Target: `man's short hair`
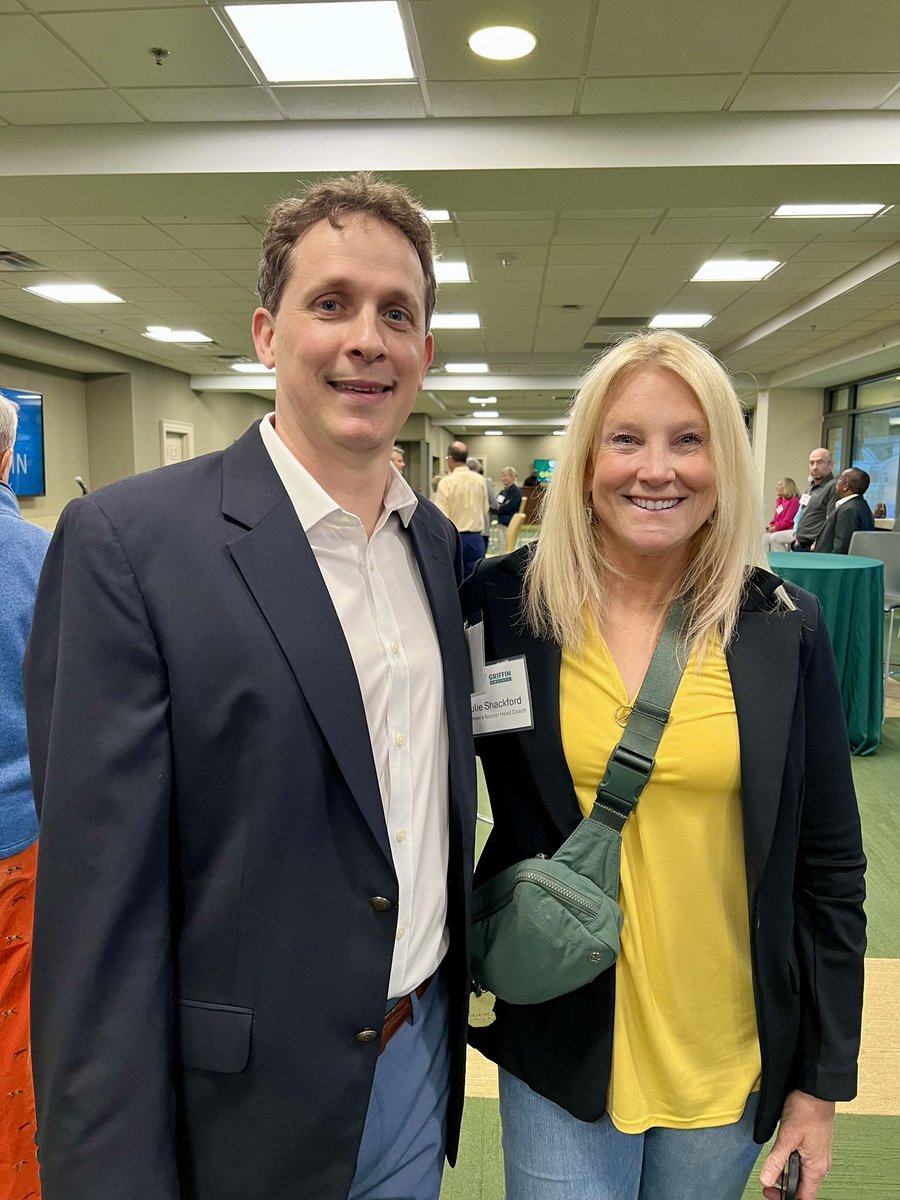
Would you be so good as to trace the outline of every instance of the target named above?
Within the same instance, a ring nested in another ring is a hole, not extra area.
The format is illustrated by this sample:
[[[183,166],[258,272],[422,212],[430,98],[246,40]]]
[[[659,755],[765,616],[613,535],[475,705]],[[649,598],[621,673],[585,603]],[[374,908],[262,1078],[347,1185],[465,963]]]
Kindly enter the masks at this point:
[[[469,457],[466,461],[469,469],[476,473],[483,474],[483,466],[477,457]]]
[[[865,470],[855,467],[851,467],[842,472],[843,477],[854,494],[864,495],[870,484],[870,476]]]
[[[466,463],[468,458],[468,451],[466,445],[460,442],[454,442],[449,446],[447,456],[453,463]]]
[[[301,196],[285,199],[272,207],[263,241],[257,288],[260,304],[272,314],[276,313],[291,271],[293,249],[307,231],[324,219],[337,229],[342,228],[342,217],[361,215],[394,227],[410,242],[416,252],[424,275],[426,328],[430,322],[435,307],[436,285],[434,262],[435,248],[432,228],[424,212],[405,188],[378,179],[369,172],[360,172],[309,185]]]
[[[18,422],[18,406],[5,397],[0,396],[0,455],[10,448],[15,444]]]

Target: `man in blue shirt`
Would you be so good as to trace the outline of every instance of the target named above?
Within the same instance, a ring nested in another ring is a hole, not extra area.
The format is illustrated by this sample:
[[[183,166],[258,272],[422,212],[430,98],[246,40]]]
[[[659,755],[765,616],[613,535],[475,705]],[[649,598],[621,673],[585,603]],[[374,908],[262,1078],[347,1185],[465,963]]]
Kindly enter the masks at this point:
[[[29,770],[22,688],[22,663],[31,624],[37,582],[51,534],[21,519],[18,502],[9,484],[18,419],[16,406],[0,395],[0,576],[3,592],[0,607],[0,879],[0,1009],[4,1015],[0,1033],[0,1088],[11,1110],[0,1127],[0,1159],[15,1165],[15,1197],[39,1194],[29,1036],[29,996],[33,910],[38,828]]]

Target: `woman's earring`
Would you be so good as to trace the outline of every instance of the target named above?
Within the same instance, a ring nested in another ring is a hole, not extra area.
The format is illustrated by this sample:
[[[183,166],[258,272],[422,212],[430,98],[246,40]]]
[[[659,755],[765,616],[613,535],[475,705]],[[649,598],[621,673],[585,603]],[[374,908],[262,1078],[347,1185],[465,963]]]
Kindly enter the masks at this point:
[[[716,520],[716,513],[714,509],[710,514],[707,519],[707,523],[710,525],[714,525]]]
[[[585,503],[585,512],[587,523],[589,526],[593,524],[594,512],[590,499],[587,499]]]

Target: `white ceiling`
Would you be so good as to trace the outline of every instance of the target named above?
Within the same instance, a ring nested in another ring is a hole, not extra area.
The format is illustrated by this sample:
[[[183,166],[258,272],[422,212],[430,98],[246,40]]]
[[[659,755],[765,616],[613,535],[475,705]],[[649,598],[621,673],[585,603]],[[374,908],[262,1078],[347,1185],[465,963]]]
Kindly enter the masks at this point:
[[[707,310],[716,319],[698,335],[723,357],[750,398],[757,382],[822,384],[900,365],[900,17],[897,0],[482,0],[400,0],[418,80],[410,85],[267,86],[218,4],[184,0],[0,0],[0,247],[40,263],[33,271],[0,270],[0,354],[92,372],[106,370],[121,353],[173,367],[210,384],[251,389],[223,360],[253,353],[248,329],[266,204],[320,173],[372,167],[408,184],[428,207],[449,207],[453,221],[435,227],[445,259],[465,258],[475,282],[441,288],[439,310],[480,312],[482,330],[437,334],[436,366],[453,359],[488,361],[490,378],[458,382],[435,370],[418,407],[443,419],[470,412],[469,391],[499,396],[501,413],[523,431],[555,421],[580,373],[620,322],[632,326],[661,311]],[[539,38],[535,54],[516,63],[491,63],[473,56],[465,43],[473,29],[492,23],[522,23]],[[786,265],[758,284],[693,284],[689,279],[705,258],[778,258]],[[876,200],[898,206],[881,217],[858,220],[775,221],[777,204]],[[62,306],[22,291],[31,283],[64,281],[99,283],[129,302],[118,306]],[[141,336],[147,324],[197,327],[216,341],[208,348],[163,346]],[[171,51],[158,66],[150,47]]]

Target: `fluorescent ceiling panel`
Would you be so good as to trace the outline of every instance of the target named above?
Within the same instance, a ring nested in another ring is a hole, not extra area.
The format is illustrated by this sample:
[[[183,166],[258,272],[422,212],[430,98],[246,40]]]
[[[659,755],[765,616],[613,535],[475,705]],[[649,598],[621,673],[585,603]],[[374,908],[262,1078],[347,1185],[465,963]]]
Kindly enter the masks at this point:
[[[413,79],[414,75],[397,0],[362,0],[353,3],[263,4],[225,5],[226,12],[270,83]]]
[[[99,304],[122,303],[126,302],[122,298],[98,286],[86,284],[42,284],[25,288],[24,290],[50,300],[62,303],[81,304]]]
[[[450,222],[450,217],[449,211],[445,209],[426,209],[424,212],[427,219],[432,223]]]
[[[700,313],[661,313],[654,316],[648,324],[650,328],[667,328],[671,329],[686,328],[701,328],[709,323],[713,318],[712,314]]]
[[[780,205],[773,215],[776,218],[848,218],[870,216],[880,213],[886,208],[884,204],[865,203],[861,204],[838,204]]]
[[[439,284],[446,283],[467,283],[471,281],[467,264],[463,261],[439,261],[435,263],[436,280]]]
[[[494,405],[498,402],[498,398],[496,396],[488,397],[481,397],[469,396],[469,404],[484,405]]]
[[[474,419],[488,419],[493,420],[499,418],[499,411],[494,411],[485,410],[478,413],[471,414]]]
[[[532,52],[536,44],[536,38],[531,32],[521,27],[509,26],[493,26],[478,30],[470,36],[468,43],[472,51],[482,57],[495,60],[508,61],[524,57]]]
[[[250,374],[274,374],[274,368],[269,368],[258,362],[240,362],[231,364],[231,369],[239,373]]]
[[[451,374],[486,374],[489,370],[489,364],[482,362],[449,362],[445,364],[445,370]]]
[[[437,330],[441,329],[454,330],[476,329],[481,328],[480,316],[476,313],[436,313],[432,315],[431,328]]]
[[[502,430],[483,430],[483,436],[490,436],[497,437],[505,435]]]
[[[722,260],[710,260],[703,264],[690,281],[696,282],[713,281],[721,282],[726,281],[742,282],[759,281],[766,278],[782,265],[778,260]]]
[[[163,326],[149,326],[143,336],[159,342],[184,344],[191,343],[210,343],[213,339],[196,330],[183,329],[179,330]]]

